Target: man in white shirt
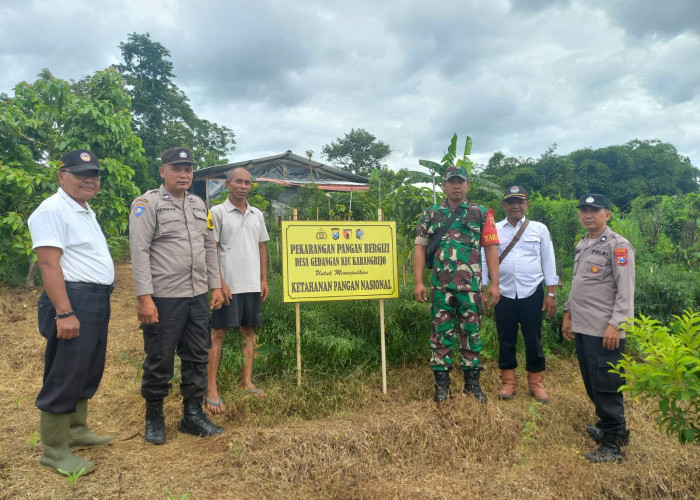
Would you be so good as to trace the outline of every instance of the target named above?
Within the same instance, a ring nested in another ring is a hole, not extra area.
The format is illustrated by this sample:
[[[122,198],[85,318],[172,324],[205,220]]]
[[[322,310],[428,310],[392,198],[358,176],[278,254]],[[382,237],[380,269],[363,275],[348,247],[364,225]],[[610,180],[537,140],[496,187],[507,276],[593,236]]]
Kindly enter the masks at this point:
[[[498,395],[499,399],[512,399],[515,394],[516,343],[519,324],[525,342],[529,392],[538,401],[548,403],[549,398],[543,384],[543,373],[545,369],[545,359],[541,344],[541,330],[543,310],[550,319],[556,311],[556,286],[559,281],[556,271],[555,256],[549,231],[544,224],[526,219],[525,215],[530,203],[527,191],[522,186],[512,186],[505,191],[502,203],[507,218],[496,224],[500,244],[499,253],[500,264],[499,268],[501,300],[494,309],[499,341],[499,367],[501,371],[502,387]],[[483,282],[485,286],[489,283],[487,263],[482,256]],[[543,290],[543,282],[547,289],[547,294]]]
[[[262,212],[248,203],[247,199],[252,187],[252,176],[243,166],[230,169],[227,175],[226,186],[230,194],[228,199],[211,209],[214,234],[218,247],[224,303],[221,309],[212,313],[211,347],[208,354],[206,406],[213,413],[223,413],[226,409],[218,390],[217,375],[223,342],[228,328],[239,327],[244,343],[243,347],[244,361],[242,366],[239,388],[259,398],[266,398],[265,392],[255,386],[252,380],[252,367],[254,359],[254,328],[262,326],[262,303],[268,296],[266,242],[269,238]]]
[[[46,340],[43,383],[35,404],[40,410],[40,429],[42,445],[41,466],[65,474],[91,472],[95,467],[94,463],[73,454],[71,450],[108,444],[113,440],[112,436],[101,437],[93,434],[87,426],[87,402],[95,393],[102,378],[105,362],[108,325],[110,314],[110,294],[113,290],[114,268],[105,237],[88,202],[99,191],[101,171],[97,157],[90,151],[81,149],[68,152],[61,157],[57,177],[60,186],[57,193],[44,200],[27,220],[45,289],[38,301],[38,317],[39,331]]]

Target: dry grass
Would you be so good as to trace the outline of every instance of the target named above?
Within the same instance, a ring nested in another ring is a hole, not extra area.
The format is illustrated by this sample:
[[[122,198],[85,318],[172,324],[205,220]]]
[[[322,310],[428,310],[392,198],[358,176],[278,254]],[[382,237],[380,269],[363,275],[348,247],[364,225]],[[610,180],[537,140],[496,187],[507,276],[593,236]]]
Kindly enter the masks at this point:
[[[483,379],[490,401],[485,407],[460,394],[439,408],[431,402],[431,377],[427,367],[390,370],[388,396],[381,395],[379,378],[351,376],[344,380],[307,381],[301,389],[296,387],[294,373],[286,380],[266,382],[267,400],[260,401],[232,388],[224,393],[230,412],[212,419],[225,427],[225,434],[208,440],[176,433],[181,401],[176,390],[166,401],[168,445],[157,447],[143,443],[143,403],[139,393],[142,338],[137,323],[128,266],[120,266],[113,306],[107,367],[102,385],[90,404],[90,423],[97,432],[116,434],[117,442],[109,447],[78,452],[97,463],[98,469],[72,486],[63,477],[37,467],[41,444],[32,447],[27,441],[38,428],[38,412],[33,405],[42,374],[43,342],[36,329],[35,306],[37,293],[14,290],[0,290],[0,342],[4,349],[0,359],[0,498],[98,498],[153,499],[180,498],[188,492],[195,499],[214,498],[537,498],[698,498],[700,494],[700,447],[681,445],[657,431],[648,402],[628,402],[628,416],[632,437],[624,465],[594,465],[583,459],[594,443],[584,436],[585,425],[594,421],[593,409],[586,397],[575,363],[569,359],[551,360],[546,381],[553,402],[544,406],[531,403],[521,374],[516,399],[507,403],[494,399],[498,384],[494,363],[489,363]],[[463,382],[453,378],[453,388],[460,389]]]

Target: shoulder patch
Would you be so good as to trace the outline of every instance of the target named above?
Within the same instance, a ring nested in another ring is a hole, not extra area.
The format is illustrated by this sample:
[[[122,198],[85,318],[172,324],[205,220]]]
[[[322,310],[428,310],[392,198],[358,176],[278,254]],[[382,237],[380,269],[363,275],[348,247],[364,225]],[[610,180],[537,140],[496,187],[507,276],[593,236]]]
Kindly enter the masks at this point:
[[[619,266],[623,266],[627,265],[628,261],[628,249],[626,248],[616,248],[615,247],[614,252],[616,259],[616,261]]]
[[[142,205],[135,205],[134,208],[134,214],[137,218],[141,216],[144,212],[145,211],[145,207]]]

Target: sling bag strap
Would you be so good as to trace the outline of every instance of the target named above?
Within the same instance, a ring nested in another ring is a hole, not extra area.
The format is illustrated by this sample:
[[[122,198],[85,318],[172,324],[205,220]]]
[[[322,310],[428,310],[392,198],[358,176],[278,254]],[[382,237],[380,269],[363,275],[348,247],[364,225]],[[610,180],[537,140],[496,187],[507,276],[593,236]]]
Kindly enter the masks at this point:
[[[521,227],[514,236],[510,243],[505,249],[499,256],[499,264],[501,263],[519,240],[524,232],[529,222],[526,218]]]
[[[429,268],[432,267],[432,260],[439,244],[444,236],[458,216],[465,212],[458,206],[452,213],[444,226],[430,237],[426,250],[427,263],[430,263]]]

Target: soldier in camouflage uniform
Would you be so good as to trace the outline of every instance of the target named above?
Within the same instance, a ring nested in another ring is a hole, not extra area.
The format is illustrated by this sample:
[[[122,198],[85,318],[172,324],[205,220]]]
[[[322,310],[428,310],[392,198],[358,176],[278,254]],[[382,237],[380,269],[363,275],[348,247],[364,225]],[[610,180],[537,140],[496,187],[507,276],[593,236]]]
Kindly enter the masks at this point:
[[[486,307],[492,307],[499,301],[498,246],[499,242],[492,211],[467,201],[466,195],[469,188],[468,173],[464,167],[449,167],[446,172],[442,186],[447,199],[441,204],[430,207],[421,216],[416,230],[414,268],[415,284],[414,296],[418,302],[426,302],[427,294],[422,275],[426,264],[426,251],[430,238],[447,223],[453,211],[458,210],[462,213],[457,216],[440,240],[432,262],[431,323],[432,334],[430,341],[433,352],[430,363],[435,375],[435,401],[440,402],[448,398],[450,381],[449,372],[453,365],[452,354],[459,331],[461,360],[460,365],[464,371],[465,393],[471,393],[483,404],[487,399],[480,387],[480,360],[481,342],[479,333],[481,325],[482,304],[480,246],[484,247],[490,274],[491,285],[486,295]]]

